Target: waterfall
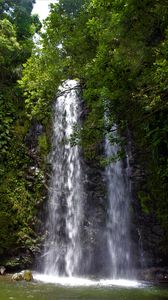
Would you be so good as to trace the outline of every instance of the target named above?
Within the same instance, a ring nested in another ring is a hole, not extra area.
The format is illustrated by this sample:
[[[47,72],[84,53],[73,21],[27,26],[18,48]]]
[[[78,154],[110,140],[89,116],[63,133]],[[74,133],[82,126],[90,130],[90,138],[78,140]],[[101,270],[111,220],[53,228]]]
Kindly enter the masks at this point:
[[[107,230],[107,241],[109,256],[110,276],[113,278],[129,278],[131,275],[131,259],[130,254],[131,250],[130,243],[130,196],[128,176],[127,176],[129,169],[128,157],[127,156],[126,161],[127,168],[123,169],[123,162],[121,159],[115,160],[106,166],[105,173],[106,180],[107,184],[108,202]],[[112,144],[106,135],[105,144],[105,153],[107,158],[115,158],[117,154],[120,149],[117,143]],[[112,133],[113,138],[117,138],[117,127],[113,125],[111,135]]]
[[[80,240],[80,230],[82,222],[83,210],[83,201],[82,197],[83,193],[81,165],[80,166],[79,146],[70,146],[70,138],[74,128],[74,124],[77,124],[79,113],[79,101],[76,89],[77,82],[73,80],[68,80],[63,85],[60,91],[62,95],[57,98],[54,110],[53,133],[51,159],[52,173],[51,179],[48,205],[47,228],[48,236],[45,243],[44,254],[44,273],[58,276],[65,275],[69,276],[78,275],[79,271],[82,252]]]
[[[52,149],[50,156],[50,162],[52,167],[52,171],[50,183],[46,226],[47,236],[45,241],[43,257],[44,259],[44,274],[60,278],[66,276],[72,278],[75,276],[92,274],[97,275],[108,274],[111,279],[127,278],[131,275],[130,218],[130,186],[128,180],[129,166],[127,157],[126,163],[127,167],[123,168],[123,160],[114,161],[107,165],[105,169],[105,177],[101,178],[99,170],[85,168],[83,162],[81,166],[81,159],[80,148],[78,145],[72,146],[70,143],[71,136],[74,132],[75,124],[79,123],[80,109],[80,102],[77,93],[77,82],[74,80],[67,80],[60,89],[60,95],[55,102],[53,124]],[[105,153],[107,158],[115,157],[119,151],[119,147],[117,143],[111,144],[108,135],[106,135],[105,142]],[[84,191],[84,185],[86,190],[86,184],[91,176],[95,176],[92,188],[94,193],[89,193],[86,198],[87,191]],[[106,187],[107,193],[107,197],[103,194],[101,198],[103,202],[99,203],[97,198],[94,198],[97,191],[102,191],[102,187]],[[99,179],[95,184],[95,179],[99,171]],[[113,126],[112,131],[116,132],[116,127]],[[117,134],[113,134],[113,139],[117,138]],[[105,120],[108,124],[108,118],[106,115]],[[102,185],[100,189],[100,182],[102,178]]]

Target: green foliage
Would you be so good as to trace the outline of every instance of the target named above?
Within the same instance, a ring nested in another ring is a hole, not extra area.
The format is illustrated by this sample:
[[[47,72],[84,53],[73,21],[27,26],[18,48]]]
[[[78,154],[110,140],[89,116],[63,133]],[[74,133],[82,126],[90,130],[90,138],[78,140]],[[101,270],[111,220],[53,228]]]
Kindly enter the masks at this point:
[[[84,0],[74,0],[72,3],[72,0],[60,0],[59,4],[60,8],[60,10],[64,12],[64,13],[69,15],[70,16],[75,16],[79,11],[81,7],[84,3]]]
[[[44,121],[42,120],[50,116],[51,105],[50,104],[56,94],[56,90],[58,87],[58,83],[61,78],[61,73],[60,75],[61,68],[58,61],[59,60],[58,56],[57,51],[51,52],[47,55],[47,51],[39,48],[34,50],[34,53],[24,66],[23,75],[22,79],[19,82],[20,86],[24,91],[26,111],[29,118],[31,119],[35,117],[39,120]],[[54,63],[57,62],[57,64]]]
[[[15,237],[14,233],[15,227],[12,219],[10,213],[9,213],[5,211],[1,211],[0,214],[0,237],[1,235],[0,244],[0,255],[3,255],[5,251],[9,250],[8,249],[13,247],[16,246],[15,243]]]
[[[40,152],[39,150],[41,157],[42,155],[43,160],[45,160],[49,152],[49,146],[46,135],[47,134],[43,134],[39,136],[38,141],[39,148]]]
[[[14,28],[12,24],[9,20],[5,19],[1,20],[0,21],[0,60],[1,66],[5,66],[9,68],[10,64],[14,61],[14,54],[16,54],[17,56],[18,51],[20,48],[18,41],[17,43],[16,34]],[[5,71],[2,68],[1,72]]]
[[[40,197],[40,187],[39,180],[35,179],[34,186],[34,191],[26,175],[26,173],[32,163],[32,160],[29,155],[27,147],[25,145],[25,137],[30,127],[30,123],[25,114],[25,106],[22,93],[18,87],[17,81],[21,76],[22,64],[30,56],[32,49],[34,32],[38,31],[41,25],[37,16],[31,16],[32,5],[34,1],[30,0],[4,0],[0,0],[0,7],[0,91],[1,89],[0,98],[0,195],[1,199],[0,204],[0,253],[1,259],[16,254],[16,249],[30,249],[33,244],[37,241],[37,237],[35,233],[35,223],[34,219],[37,214],[36,205]]]

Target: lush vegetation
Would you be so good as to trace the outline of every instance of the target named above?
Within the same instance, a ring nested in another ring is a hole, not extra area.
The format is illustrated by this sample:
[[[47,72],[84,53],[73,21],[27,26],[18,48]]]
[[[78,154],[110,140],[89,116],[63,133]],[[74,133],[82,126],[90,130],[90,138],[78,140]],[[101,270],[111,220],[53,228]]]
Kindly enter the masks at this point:
[[[1,66],[0,71],[0,149],[0,193],[1,197],[0,206],[0,251],[1,263],[5,263],[3,260],[11,256],[17,256],[16,260],[8,262],[12,265],[16,265],[20,263],[19,255],[19,251],[27,252],[33,250],[33,247],[37,241],[37,237],[35,233],[35,222],[33,219],[37,213],[36,204],[39,194],[40,185],[39,174],[35,177],[33,188],[28,177],[28,169],[34,164],[34,160],[30,155],[29,150],[25,142],[25,137],[29,130],[30,126],[30,122],[25,113],[25,105],[22,93],[18,86],[17,80],[21,78],[22,70],[22,64],[30,57],[32,50],[34,33],[38,31],[41,27],[40,22],[37,15],[31,16],[34,0],[28,0],[20,1],[0,0],[0,62]]]
[[[111,124],[118,124],[122,138],[122,145],[127,145],[128,134],[131,140],[134,163],[141,169],[141,185],[137,191],[140,204],[145,214],[153,215],[164,232],[162,242],[160,246],[165,253],[168,239],[166,232],[168,209],[168,198],[166,186],[168,174],[167,154],[168,148],[167,134],[168,130],[167,112],[168,108],[168,9],[166,0],[115,0],[111,1],[99,0],[60,0],[58,4],[51,5],[51,12],[45,23],[45,31],[41,35],[41,39],[30,54],[32,47],[32,33],[40,27],[36,17],[30,17],[32,1],[24,1],[30,5],[26,6],[27,19],[18,13],[20,8],[17,1],[1,1],[2,18],[0,25],[2,40],[0,47],[0,58],[2,65],[1,84],[4,88],[4,93],[1,97],[2,139],[2,148],[3,160],[1,167],[4,196],[3,205],[10,208],[3,213],[3,217],[11,221],[3,229],[3,235],[6,236],[10,226],[17,226],[16,234],[20,235],[19,226],[23,229],[24,216],[20,225],[18,220],[12,210],[17,208],[21,201],[13,189],[21,189],[23,194],[22,201],[29,202],[32,196],[26,188],[23,174],[25,166],[30,157],[26,155],[25,146],[23,140],[26,134],[28,125],[32,120],[36,120],[47,127],[51,114],[51,105],[61,81],[71,77],[80,79],[85,110],[82,130],[76,130],[77,134],[75,140],[81,143],[87,158],[102,161],[101,144],[106,133],[110,134]],[[104,126],[104,114],[107,110],[111,123]],[[20,76],[22,63],[24,63],[23,74],[19,81],[20,91],[15,83]],[[7,248],[17,239],[13,236]],[[25,219],[27,231],[30,226]],[[21,22],[19,18],[26,22],[26,26]]]

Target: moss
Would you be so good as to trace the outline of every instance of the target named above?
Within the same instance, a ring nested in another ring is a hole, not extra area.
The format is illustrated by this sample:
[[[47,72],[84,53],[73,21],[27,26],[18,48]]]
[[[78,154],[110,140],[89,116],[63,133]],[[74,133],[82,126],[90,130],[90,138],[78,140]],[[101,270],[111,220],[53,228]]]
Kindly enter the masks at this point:
[[[139,198],[142,210],[145,214],[150,214],[151,210],[151,202],[150,195],[145,193],[145,192],[140,191],[138,194],[138,198]]]
[[[47,139],[46,134],[43,134],[39,136],[38,141],[38,142],[40,153],[43,158],[47,156],[49,148],[48,142]]]

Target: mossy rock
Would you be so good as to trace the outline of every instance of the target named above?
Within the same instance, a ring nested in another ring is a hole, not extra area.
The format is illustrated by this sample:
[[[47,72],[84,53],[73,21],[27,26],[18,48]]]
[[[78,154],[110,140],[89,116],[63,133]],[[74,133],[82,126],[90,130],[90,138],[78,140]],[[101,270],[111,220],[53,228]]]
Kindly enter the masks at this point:
[[[28,282],[33,280],[33,276],[31,271],[30,270],[27,270],[23,271],[23,278],[26,282],[27,280]]]
[[[12,277],[12,280],[16,281],[20,281],[24,280],[28,282],[32,281],[33,280],[33,276],[31,271],[29,270],[25,270],[19,273],[15,273]]]

